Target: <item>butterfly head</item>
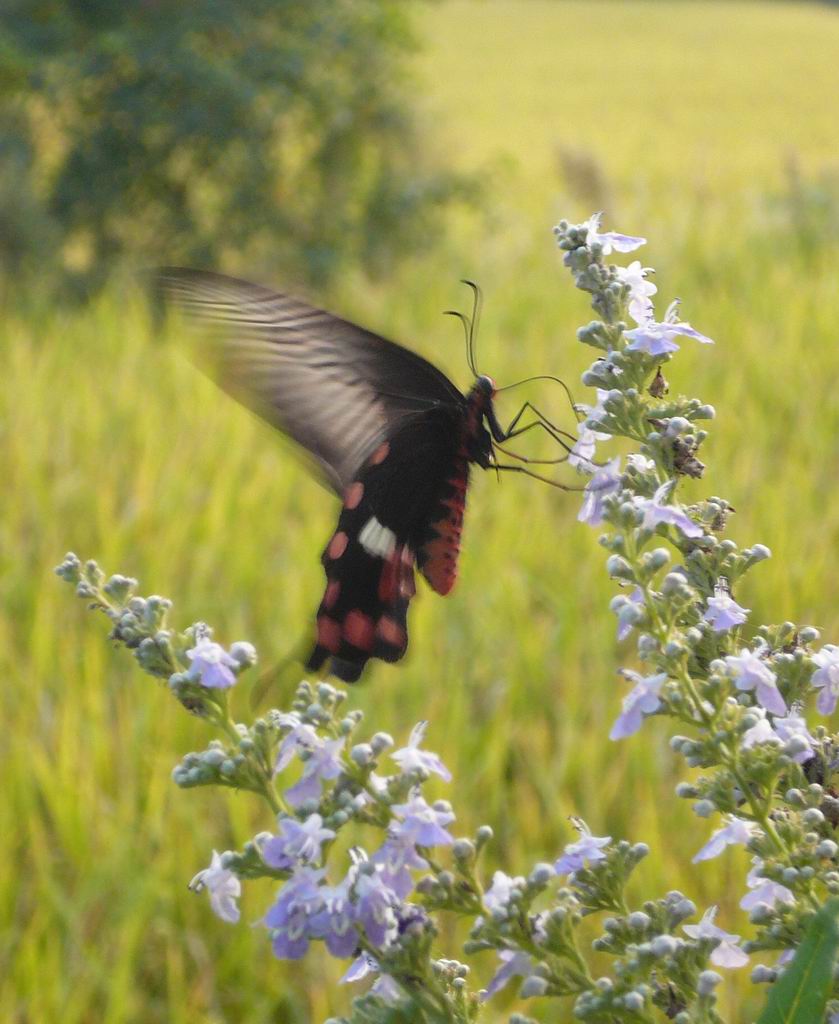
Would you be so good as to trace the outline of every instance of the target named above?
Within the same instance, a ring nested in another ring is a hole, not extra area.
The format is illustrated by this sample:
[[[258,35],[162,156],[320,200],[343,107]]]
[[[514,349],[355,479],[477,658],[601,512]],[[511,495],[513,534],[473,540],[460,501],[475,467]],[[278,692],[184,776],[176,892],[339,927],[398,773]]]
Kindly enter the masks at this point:
[[[476,378],[475,385],[475,389],[477,390],[487,398],[491,399],[495,397],[496,393],[496,385],[492,378],[486,375],[480,375]]]

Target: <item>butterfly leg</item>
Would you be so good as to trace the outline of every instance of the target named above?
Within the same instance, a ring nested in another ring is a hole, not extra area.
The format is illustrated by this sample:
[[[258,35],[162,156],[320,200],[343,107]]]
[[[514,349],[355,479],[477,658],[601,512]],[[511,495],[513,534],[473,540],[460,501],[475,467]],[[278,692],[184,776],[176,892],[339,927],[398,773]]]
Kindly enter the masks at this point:
[[[539,459],[527,457],[498,446],[507,456],[515,458],[522,462],[541,465],[555,465],[566,461],[572,451],[572,445],[567,441],[576,442],[576,437],[557,427],[528,400],[522,407],[505,430],[500,431],[501,436],[496,438],[496,442],[510,440],[536,428],[541,428],[558,444],[566,451],[564,455],[551,459]],[[529,409],[537,418],[523,426],[519,426],[522,417]]]
[[[556,426],[536,407],[530,401],[526,401],[505,430],[503,440],[509,440],[526,432],[536,427],[541,427],[564,447],[568,447],[563,439],[569,439],[572,443],[577,440],[574,435]],[[536,416],[536,420],[519,427],[520,420],[528,410]]]
[[[569,486],[534,472],[523,465],[515,465],[494,463],[492,468],[497,471],[505,471],[521,473],[546,483],[558,489],[569,492],[581,492],[586,488]]]

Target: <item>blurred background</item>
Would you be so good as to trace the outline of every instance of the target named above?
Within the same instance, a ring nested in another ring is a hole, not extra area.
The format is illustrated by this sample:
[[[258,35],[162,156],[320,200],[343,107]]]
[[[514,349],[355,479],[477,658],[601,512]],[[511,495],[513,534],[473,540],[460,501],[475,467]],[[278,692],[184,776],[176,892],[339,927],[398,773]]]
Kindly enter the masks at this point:
[[[314,1024],[348,1007],[351,993],[335,984],[342,966],[314,954],[293,968],[274,959],[257,920],[271,899],[271,887],[249,886],[239,927],[224,926],[185,886],[214,849],[233,847],[269,823],[246,797],[175,789],[169,771],[183,753],[206,745],[207,733],[106,641],[105,630],[51,573],[67,549],[140,579],[143,590],[173,597],[179,624],[206,618],[222,642],[253,640],[267,665],[288,654],[309,624],[323,587],[318,557],[336,516],[335,504],[252,416],[221,394],[185,360],[180,342],[155,331],[138,281],[150,265],[186,262],[293,287],[431,358],[464,388],[470,383],[457,324],[440,312],[467,304],[461,276],[480,281],[486,297],[478,364],[501,384],[531,373],[560,373],[584,401],[579,375],[591,359],[573,334],[592,314],[562,266],[549,229],[562,216],[578,221],[602,208],[606,227],[650,238],[641,261],[657,268],[659,311],[678,294],[685,318],[718,342],[714,350],[686,344],[668,373],[671,386],[717,406],[704,480],[685,482],[685,498],[722,493],[738,510],[729,533],[741,543],[766,542],[775,554],[736,595],[758,621],[813,622],[836,640],[839,323],[839,8],[819,3],[544,0],[191,0],[6,0],[0,7],[0,478],[4,482],[0,535],[0,765],[0,1021],[113,1024]],[[573,838],[567,815],[580,813],[597,833],[648,841],[653,851],[635,879],[638,900],[678,886],[701,906],[719,902],[727,930],[749,932],[739,904],[747,864],[738,850],[695,868],[689,860],[711,830],[672,795],[680,771],[660,722],[618,746],[605,739],[624,690],[615,672],[634,655],[617,643],[597,533],[575,522],[580,499],[527,480],[478,475],[470,491],[460,585],[446,601],[423,588],[412,610],[410,657],[399,667],[377,665],[349,702],[399,739],[422,717],[457,783],[438,792],[453,800],[464,833],[487,821],[497,835],[485,867],[523,871]],[[746,1021],[762,1002],[742,971],[729,973],[723,1003],[729,1021]],[[525,396],[567,417],[554,391],[509,394],[501,412],[509,418]],[[502,1021],[517,1004],[511,992],[498,998],[485,1019]],[[440,952],[457,957],[461,934],[442,934]]]

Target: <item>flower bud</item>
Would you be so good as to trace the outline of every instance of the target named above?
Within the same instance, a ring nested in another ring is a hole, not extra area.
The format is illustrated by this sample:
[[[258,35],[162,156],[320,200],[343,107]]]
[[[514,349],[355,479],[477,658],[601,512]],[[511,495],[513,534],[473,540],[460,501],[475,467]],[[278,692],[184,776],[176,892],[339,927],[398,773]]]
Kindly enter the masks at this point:
[[[627,993],[623,998],[623,1003],[627,1010],[634,1013],[640,1013],[644,1008],[645,1001],[643,995],[637,991],[634,990]]]
[[[751,910],[749,914],[749,919],[751,923],[758,924],[765,923],[773,919],[774,913],[771,907],[767,903],[761,902],[755,905]]]
[[[240,670],[250,667],[256,664],[258,659],[256,650],[253,644],[245,641],[236,641],[230,646],[229,651],[230,655],[236,662]]]
[[[384,751],[394,745],[394,739],[386,732],[376,732],[370,741],[370,745],[374,754],[378,756]]]
[[[809,827],[816,827],[824,823],[825,819],[823,813],[817,808],[808,808],[802,815],[803,822]]]
[[[474,843],[466,838],[460,838],[455,841],[452,848],[453,855],[457,861],[471,861],[474,857],[476,852]]]
[[[369,765],[374,758],[372,746],[367,743],[361,743],[354,746],[351,751],[350,756],[354,763],[361,767],[365,767]]]
[[[699,976],[697,983],[697,992],[702,997],[707,997],[711,995],[715,987],[721,983],[722,977],[714,971],[710,970],[704,970]]]
[[[650,944],[654,956],[660,959],[671,956],[675,953],[679,945],[677,941],[673,936],[667,935],[659,935],[654,938]]]
[[[545,979],[535,975],[531,975],[524,980],[520,990],[520,996],[525,999],[535,997],[543,996],[547,991],[548,987],[548,983]]]
[[[532,885],[542,888],[548,884],[555,874],[553,867],[549,864],[545,863],[540,863],[535,865],[530,874],[528,880]]]
[[[751,973],[750,979],[754,984],[769,983],[774,983],[778,976],[777,971],[765,965],[759,964],[754,967]]]
[[[648,915],[642,911],[634,911],[628,917],[628,923],[631,928],[637,931],[644,931],[650,926],[650,919]]]
[[[621,578],[629,580],[634,580],[634,573],[628,562],[622,557],[618,555],[612,555],[607,559],[606,568],[609,576],[613,578]]]

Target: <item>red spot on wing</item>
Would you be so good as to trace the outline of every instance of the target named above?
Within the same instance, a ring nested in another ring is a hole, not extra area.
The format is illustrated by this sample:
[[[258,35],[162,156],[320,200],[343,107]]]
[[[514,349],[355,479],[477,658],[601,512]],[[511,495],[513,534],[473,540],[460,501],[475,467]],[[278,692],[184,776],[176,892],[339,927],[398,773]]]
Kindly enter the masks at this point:
[[[406,630],[396,621],[384,615],[379,621],[376,628],[376,635],[378,639],[391,646],[400,650],[404,650],[407,645],[407,637]]]
[[[341,640],[341,624],[328,616],[324,615],[319,615],[317,621],[317,644],[334,654],[339,648]]]
[[[322,603],[326,609],[331,609],[337,600],[340,593],[341,587],[340,581],[333,580],[328,583],[326,588]]]
[[[329,558],[335,560],[339,559],[346,549],[348,544],[348,536],[344,531],[339,531],[334,535],[329,544],[327,551]]]
[[[369,461],[371,465],[379,465],[386,459],[390,452],[390,445],[388,442],[384,442],[372,454]]]
[[[457,559],[459,552],[459,539],[447,534],[443,534],[434,540],[426,544],[423,549],[427,559],[422,566],[422,572],[434,590],[445,597],[452,589],[457,579]]]
[[[353,610],[346,615],[343,625],[343,635],[345,640],[353,646],[363,651],[368,651],[372,649],[375,635],[375,625],[371,617],[358,610]]]
[[[386,605],[390,604],[396,599],[399,580],[400,553],[397,548],[385,561],[381,573],[378,588],[378,596],[380,601]]]
[[[455,471],[447,482],[450,492],[440,499],[438,506],[438,516],[429,527],[430,539],[420,548],[419,559],[421,570],[433,589],[442,595],[449,594],[457,579],[457,562],[460,548],[468,475],[466,460],[457,460]]]
[[[345,508],[351,510],[356,508],[361,502],[364,492],[364,486],[359,480],[347,486],[345,493],[344,504]]]

